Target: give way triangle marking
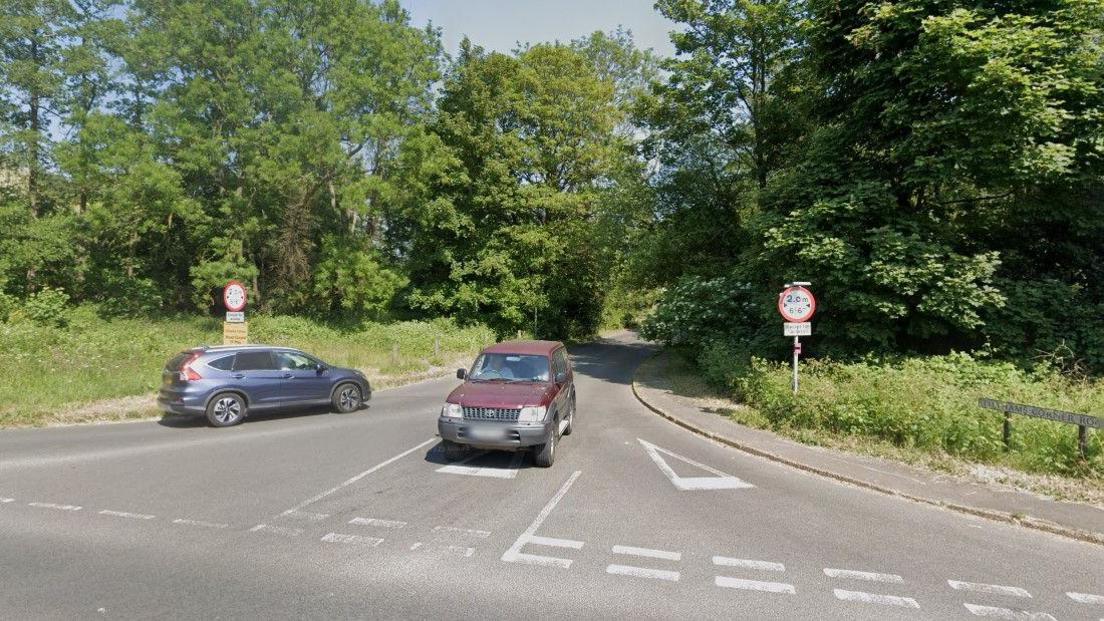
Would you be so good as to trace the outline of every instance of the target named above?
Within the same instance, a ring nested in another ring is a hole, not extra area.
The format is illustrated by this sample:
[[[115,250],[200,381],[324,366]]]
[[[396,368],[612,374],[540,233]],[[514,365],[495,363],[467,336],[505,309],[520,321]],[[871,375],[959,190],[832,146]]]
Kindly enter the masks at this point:
[[[756,487],[736,477],[667,450],[639,438],[638,440],[655,463],[676,488],[682,491],[697,490],[743,489]],[[710,472],[716,476],[707,477],[680,477],[659,454],[661,453],[695,467]]]

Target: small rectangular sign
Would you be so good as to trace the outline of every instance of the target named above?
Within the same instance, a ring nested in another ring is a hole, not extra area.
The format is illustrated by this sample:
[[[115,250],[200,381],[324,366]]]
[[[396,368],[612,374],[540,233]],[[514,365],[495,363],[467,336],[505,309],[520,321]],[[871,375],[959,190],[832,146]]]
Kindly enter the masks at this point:
[[[784,336],[807,336],[811,335],[811,322],[792,323],[788,322],[784,324]]]
[[[244,311],[233,312],[227,311],[225,321],[232,323],[243,323],[245,320]]]
[[[238,323],[224,322],[223,327],[223,345],[243,345],[248,344],[248,323],[244,322]]]
[[[1018,414],[1088,427],[1104,429],[1104,419],[1082,414],[1069,412],[990,399],[982,398],[977,405],[982,408]]]

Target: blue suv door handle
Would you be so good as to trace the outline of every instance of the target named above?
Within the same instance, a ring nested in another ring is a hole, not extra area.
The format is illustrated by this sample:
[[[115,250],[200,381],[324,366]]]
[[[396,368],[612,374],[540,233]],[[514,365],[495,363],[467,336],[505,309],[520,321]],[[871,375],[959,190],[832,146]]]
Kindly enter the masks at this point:
[[[282,379],[289,379],[294,377],[294,375],[290,373],[284,373],[282,377],[284,378]]]
[[[240,373],[236,373],[238,374],[233,374],[232,377],[236,379],[241,379],[245,377],[245,375]]]

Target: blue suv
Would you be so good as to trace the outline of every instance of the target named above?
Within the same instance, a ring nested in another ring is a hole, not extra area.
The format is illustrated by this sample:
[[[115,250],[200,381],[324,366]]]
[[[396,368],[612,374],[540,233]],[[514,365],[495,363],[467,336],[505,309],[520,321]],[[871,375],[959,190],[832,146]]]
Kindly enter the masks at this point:
[[[371,397],[371,388],[367,379],[360,371],[330,366],[315,357],[293,348],[252,345],[199,347],[181,352],[165,365],[157,403],[161,410],[175,414],[204,415],[213,426],[222,427],[238,424],[251,412],[294,406],[329,404],[339,412],[350,412],[357,409]]]

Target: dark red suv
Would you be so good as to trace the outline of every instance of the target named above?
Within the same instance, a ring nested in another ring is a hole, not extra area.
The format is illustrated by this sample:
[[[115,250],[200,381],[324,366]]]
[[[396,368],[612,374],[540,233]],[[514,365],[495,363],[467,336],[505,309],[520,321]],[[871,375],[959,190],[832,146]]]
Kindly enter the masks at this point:
[[[576,412],[572,369],[564,345],[556,341],[511,341],[492,345],[481,352],[469,372],[459,369],[456,377],[466,380],[449,395],[439,417],[438,426],[446,458],[453,460],[460,458],[467,447],[513,451],[532,448],[536,466],[547,467],[553,464],[559,438],[571,434]]]

